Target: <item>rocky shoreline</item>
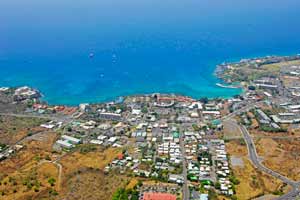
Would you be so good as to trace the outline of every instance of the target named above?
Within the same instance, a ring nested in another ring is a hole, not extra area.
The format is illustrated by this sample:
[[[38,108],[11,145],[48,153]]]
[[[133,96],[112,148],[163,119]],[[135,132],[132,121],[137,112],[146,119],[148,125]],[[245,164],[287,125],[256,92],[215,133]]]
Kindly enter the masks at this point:
[[[261,57],[246,59],[241,59],[240,61],[236,62],[225,62],[221,64],[216,66],[216,68],[214,72],[215,76],[216,76],[220,79],[226,83],[230,83],[232,82],[228,79],[230,78],[224,76],[225,72],[229,70],[234,66],[240,65],[253,66],[257,68],[258,68],[263,65],[273,64],[283,62],[291,61],[300,60],[300,54],[296,54],[298,55],[284,56],[269,56]]]

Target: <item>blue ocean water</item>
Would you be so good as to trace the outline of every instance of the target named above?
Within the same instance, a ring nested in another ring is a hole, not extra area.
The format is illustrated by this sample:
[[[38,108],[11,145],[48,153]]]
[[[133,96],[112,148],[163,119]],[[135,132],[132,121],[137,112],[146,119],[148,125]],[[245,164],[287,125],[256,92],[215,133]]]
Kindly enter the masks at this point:
[[[45,96],[45,100],[52,104],[77,104],[81,102],[96,102],[110,100],[122,95],[127,95],[141,93],[164,92],[179,93],[195,97],[226,97],[239,93],[239,90],[219,88],[215,84],[219,81],[212,75],[216,65],[225,61],[230,61],[257,56],[295,54],[300,53],[300,0],[184,0],[179,1],[171,0],[63,0],[28,0],[24,1],[14,0],[0,0],[0,86],[11,86],[28,85],[40,89]],[[88,56],[92,53],[93,57]]]

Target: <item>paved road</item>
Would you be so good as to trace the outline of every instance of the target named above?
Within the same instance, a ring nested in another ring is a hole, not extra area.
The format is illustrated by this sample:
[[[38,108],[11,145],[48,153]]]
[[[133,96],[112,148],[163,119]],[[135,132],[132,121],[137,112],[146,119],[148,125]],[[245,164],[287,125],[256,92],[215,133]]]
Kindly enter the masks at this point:
[[[51,117],[46,115],[39,115],[27,114],[23,114],[7,113],[0,113],[1,116],[9,116],[18,117],[29,118],[33,118],[48,119],[55,119],[55,117]]]
[[[72,118],[71,116],[60,116],[44,115],[27,114],[5,113],[0,113],[0,116],[10,116],[14,117],[31,118],[47,119],[50,120],[61,121],[65,123],[71,122]]]
[[[187,169],[186,167],[187,163],[185,157],[185,151],[184,142],[183,133],[180,139],[180,147],[182,152],[183,158],[183,163],[182,161],[183,169],[183,174],[182,174],[184,179],[183,190],[183,200],[189,200],[190,198],[190,193],[188,185],[187,174]]]
[[[11,148],[16,145],[20,145],[25,142],[28,138],[32,138],[34,136],[38,134],[44,134],[44,133],[46,134],[52,131],[49,130],[44,130],[46,131],[39,131],[33,134],[34,135],[26,136],[22,138],[17,141],[4,151],[1,153],[4,154],[6,156],[7,156],[11,153],[8,152],[13,149]]]
[[[291,186],[292,190],[288,193],[276,199],[281,200],[294,200],[298,198],[300,198],[300,189],[299,191],[300,186],[300,182],[296,182],[264,166],[260,161],[258,155],[256,151],[255,145],[246,127],[244,126],[239,126],[236,121],[231,120],[231,123],[235,123],[235,125],[239,127],[242,133],[244,138],[247,145],[249,157],[254,166],[260,170],[270,175],[279,179],[283,182]]]
[[[248,103],[247,106],[245,106],[237,110],[222,117],[221,120],[226,120],[232,118],[232,117],[244,112],[245,112],[249,110],[250,110],[261,103],[262,102],[255,102],[251,103]]]
[[[68,116],[57,117],[57,116],[40,115],[24,114],[5,113],[0,113],[0,116],[10,116],[17,117],[34,118],[47,119],[52,120],[61,121],[65,123],[65,125],[70,123],[73,121],[72,117]],[[40,163],[38,164],[46,163],[46,162],[55,164],[58,168],[59,171],[58,172],[57,189],[60,190],[61,185],[62,181],[62,172],[63,166],[58,162],[67,154],[63,154],[60,156],[55,160],[54,161],[50,161],[44,160]],[[60,129],[61,128],[57,128],[53,130],[50,130],[40,131],[30,136],[27,136],[17,141],[14,145],[21,144],[26,140],[29,138],[31,138],[35,135],[42,133],[44,134],[51,133]],[[5,152],[7,155],[10,148],[9,148],[5,151]]]
[[[64,123],[65,125],[70,123],[73,121],[72,117],[68,116],[63,116],[57,117],[59,116],[40,115],[28,114],[24,114],[6,113],[0,113],[0,116],[11,116],[15,117],[30,118],[34,118],[45,119],[59,121]],[[17,141],[16,142],[14,145],[20,144],[24,142],[27,139],[33,136],[42,133],[46,133],[56,131],[60,129],[60,127],[57,128],[53,130],[49,129],[51,130],[40,131],[33,134],[35,135],[28,136],[26,136]]]

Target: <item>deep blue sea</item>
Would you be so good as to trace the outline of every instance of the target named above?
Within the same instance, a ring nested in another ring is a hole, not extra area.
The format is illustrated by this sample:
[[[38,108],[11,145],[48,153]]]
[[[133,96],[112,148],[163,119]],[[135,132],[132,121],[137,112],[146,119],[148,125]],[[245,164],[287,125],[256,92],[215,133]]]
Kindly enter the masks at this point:
[[[212,97],[227,97],[239,93],[239,90],[219,88],[215,85],[218,81],[213,74],[216,65],[225,61],[231,61],[258,56],[273,55],[286,55],[300,53],[300,0],[294,0],[75,0],[0,0],[0,86],[16,86],[27,85],[40,89],[45,96],[45,100],[52,104],[68,104],[73,105],[82,102],[95,102],[111,100],[121,95],[128,95],[142,93],[162,92],[179,93],[197,98],[205,96]]]

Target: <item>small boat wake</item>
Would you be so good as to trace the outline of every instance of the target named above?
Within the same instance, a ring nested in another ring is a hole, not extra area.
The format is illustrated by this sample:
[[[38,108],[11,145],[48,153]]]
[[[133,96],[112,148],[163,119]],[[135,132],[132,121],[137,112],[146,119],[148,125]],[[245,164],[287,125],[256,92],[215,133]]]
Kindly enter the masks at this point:
[[[220,83],[216,83],[217,86],[224,88],[237,89],[241,87],[239,86],[229,85],[225,85]]]

